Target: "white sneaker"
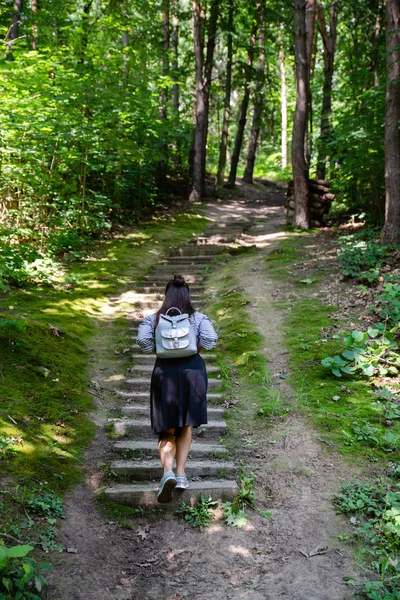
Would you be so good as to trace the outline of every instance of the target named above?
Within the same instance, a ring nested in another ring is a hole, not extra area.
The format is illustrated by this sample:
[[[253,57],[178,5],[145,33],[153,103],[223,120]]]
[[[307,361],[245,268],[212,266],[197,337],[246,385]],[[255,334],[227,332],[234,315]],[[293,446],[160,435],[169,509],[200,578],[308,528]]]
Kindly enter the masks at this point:
[[[175,490],[184,490],[188,488],[189,487],[189,483],[186,474],[177,474],[176,477],[176,481],[177,481],[176,485]]]

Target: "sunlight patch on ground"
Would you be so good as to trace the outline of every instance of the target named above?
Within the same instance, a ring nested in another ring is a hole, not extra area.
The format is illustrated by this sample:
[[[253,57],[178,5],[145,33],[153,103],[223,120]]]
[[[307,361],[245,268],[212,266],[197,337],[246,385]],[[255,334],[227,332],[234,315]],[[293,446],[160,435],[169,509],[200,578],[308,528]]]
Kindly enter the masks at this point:
[[[247,548],[240,546],[229,545],[228,550],[234,554],[244,556],[251,556],[251,555],[250,551]]]

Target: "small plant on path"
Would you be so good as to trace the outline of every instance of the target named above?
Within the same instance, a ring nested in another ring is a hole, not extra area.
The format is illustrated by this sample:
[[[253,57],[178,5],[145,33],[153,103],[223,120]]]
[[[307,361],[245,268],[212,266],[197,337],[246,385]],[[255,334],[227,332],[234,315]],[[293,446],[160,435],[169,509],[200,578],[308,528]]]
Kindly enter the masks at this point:
[[[213,501],[211,497],[207,498],[200,496],[192,507],[191,506],[182,501],[181,505],[175,513],[180,516],[189,524],[196,528],[198,527],[201,531],[211,523],[214,517],[214,509],[218,506],[218,501]]]

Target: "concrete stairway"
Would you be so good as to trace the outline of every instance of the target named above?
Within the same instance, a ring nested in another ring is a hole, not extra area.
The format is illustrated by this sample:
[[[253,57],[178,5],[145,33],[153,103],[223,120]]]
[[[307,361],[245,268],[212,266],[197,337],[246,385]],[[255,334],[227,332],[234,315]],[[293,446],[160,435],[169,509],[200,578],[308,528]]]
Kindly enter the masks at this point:
[[[157,440],[151,433],[149,403],[150,379],[155,357],[139,353],[139,347],[133,343],[133,365],[129,370],[129,377],[125,380],[126,388],[118,392],[124,400],[121,418],[111,420],[116,438],[114,450],[117,457],[111,464],[112,472],[124,479],[125,483],[118,483],[104,490],[106,497],[115,502],[132,506],[162,506],[175,509],[182,500],[189,502],[191,498],[198,496],[227,499],[234,497],[237,491],[235,464],[227,458],[227,452],[219,440],[227,431],[223,408],[217,405],[222,401],[220,372],[215,363],[216,355],[212,352],[204,353],[209,378],[208,397],[208,424],[193,430],[193,443],[186,469],[190,484],[189,488],[180,494],[176,493],[171,505],[159,505],[156,498],[159,480],[163,473],[157,450]],[[225,249],[223,244],[216,245],[214,241],[234,238],[244,230],[243,224],[230,224],[213,225],[197,242],[176,250],[153,269],[152,273],[145,276],[140,287],[135,288],[134,307],[131,323],[132,340],[136,338],[137,328],[143,317],[157,310],[161,305],[166,284],[176,272],[183,275],[189,283],[193,304],[201,310],[201,303],[206,297],[206,274],[213,257]]]

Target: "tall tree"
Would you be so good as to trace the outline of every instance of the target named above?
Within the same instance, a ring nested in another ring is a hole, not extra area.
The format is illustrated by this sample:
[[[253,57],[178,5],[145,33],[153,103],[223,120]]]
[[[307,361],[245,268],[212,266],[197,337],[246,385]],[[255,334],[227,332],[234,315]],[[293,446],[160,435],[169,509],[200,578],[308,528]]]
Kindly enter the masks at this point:
[[[224,109],[221,139],[219,149],[219,159],[216,183],[216,194],[223,188],[226,162],[226,157],[229,133],[229,128],[231,108],[232,67],[233,53],[233,28],[234,6],[233,0],[229,0],[228,9],[227,36],[227,56],[226,75],[225,86]]]
[[[239,160],[244,137],[244,133],[247,119],[247,114],[250,98],[251,88],[251,84],[253,77],[253,64],[255,49],[258,26],[258,22],[255,18],[252,28],[245,72],[245,78],[244,91],[239,113],[238,125],[236,133],[233,152],[232,153],[230,171],[228,179],[228,187],[233,188],[235,185]],[[259,9],[257,7],[257,15]]]
[[[172,90],[172,109],[175,122],[177,121],[179,114],[179,95],[178,72],[179,65],[178,61],[179,53],[179,0],[172,0],[172,20],[171,43],[171,52],[172,56],[171,61],[171,66],[173,83]]]
[[[253,176],[257,145],[262,122],[263,105],[264,95],[265,71],[265,20],[266,16],[265,13],[266,9],[265,4],[265,0],[260,2],[259,21],[260,24],[258,46],[259,46],[259,52],[256,76],[256,84],[252,125],[250,134],[245,168],[243,180],[248,183],[253,183]]]
[[[210,10],[210,15],[208,21],[206,55],[203,75],[203,37],[204,33],[202,25],[204,18],[204,14],[200,5],[200,0],[193,0],[194,34],[195,74],[196,81],[195,104],[195,131],[193,151],[194,151],[193,164],[193,184],[191,193],[189,197],[190,201],[198,201],[204,193],[205,181],[206,148],[208,128],[209,100],[211,85],[211,80],[218,19],[219,7],[220,0],[212,0]]]
[[[311,83],[313,68],[313,57],[314,37],[317,6],[317,0],[306,0],[306,52],[308,71],[307,101],[308,107],[307,111],[308,113],[308,127],[306,143],[306,150],[307,156],[306,160],[309,162],[312,151],[313,118],[312,92]]]
[[[19,32],[19,28],[23,4],[23,0],[14,0],[13,7],[12,19],[11,23],[6,40],[7,44],[6,46],[7,52],[12,53],[12,42],[18,38]]]
[[[327,28],[324,11],[321,5],[318,6],[318,15],[319,27],[323,41],[324,63],[324,72],[323,95],[321,113],[320,137],[317,170],[317,178],[324,180],[326,176],[327,145],[331,136],[332,87],[334,68],[334,61],[337,33],[337,28],[338,10],[336,2],[332,2],[329,8],[329,31]]]
[[[170,39],[170,29],[169,22],[170,4],[169,0],[162,0],[162,11],[161,15],[162,29],[162,73],[164,80],[161,87],[159,115],[161,120],[165,120],[167,117],[168,89],[165,80],[169,72],[169,61]]]
[[[38,0],[31,0],[31,6],[34,17],[32,27],[32,48],[33,50],[37,50],[38,44],[38,27],[36,19],[37,19],[38,4]]]
[[[308,179],[309,167],[306,158],[305,140],[307,125],[308,101],[308,78],[309,70],[307,61],[306,28],[305,16],[306,8],[306,0],[294,0],[294,28],[296,91],[296,100],[292,139],[292,162],[295,206],[294,227],[301,229],[309,229]]]
[[[400,0],[386,0],[386,32],[387,66],[386,106],[385,125],[385,179],[386,191],[385,222],[382,233],[382,241],[387,244],[399,242],[400,216],[400,86]]]
[[[278,39],[279,43],[279,55],[280,71],[281,93],[281,165],[284,170],[287,166],[287,96],[286,72],[285,59],[285,55],[281,31],[279,31]],[[280,30],[283,27],[281,23]]]

